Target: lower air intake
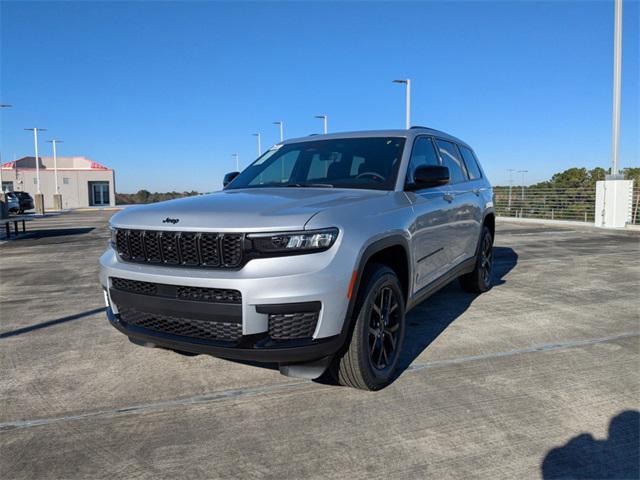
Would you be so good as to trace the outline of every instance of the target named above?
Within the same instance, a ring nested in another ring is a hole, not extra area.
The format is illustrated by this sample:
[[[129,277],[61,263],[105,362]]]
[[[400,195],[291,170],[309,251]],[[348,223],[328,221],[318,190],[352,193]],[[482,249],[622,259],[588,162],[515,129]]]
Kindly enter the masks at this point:
[[[268,324],[269,335],[272,339],[279,340],[285,340],[311,338],[315,331],[318,319],[318,312],[309,312],[306,313],[269,314]]]

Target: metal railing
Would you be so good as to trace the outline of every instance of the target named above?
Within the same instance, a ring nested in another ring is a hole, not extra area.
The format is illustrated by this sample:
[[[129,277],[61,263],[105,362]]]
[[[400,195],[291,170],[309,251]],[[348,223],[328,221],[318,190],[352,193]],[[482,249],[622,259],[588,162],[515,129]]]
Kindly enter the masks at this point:
[[[634,186],[633,191],[631,205],[631,224],[636,225],[640,225],[640,185],[634,182]]]
[[[497,215],[507,217],[515,217],[558,220],[567,220],[594,223],[596,188],[543,188],[527,187],[523,189],[515,186],[510,189],[509,187],[494,187],[494,204]]]

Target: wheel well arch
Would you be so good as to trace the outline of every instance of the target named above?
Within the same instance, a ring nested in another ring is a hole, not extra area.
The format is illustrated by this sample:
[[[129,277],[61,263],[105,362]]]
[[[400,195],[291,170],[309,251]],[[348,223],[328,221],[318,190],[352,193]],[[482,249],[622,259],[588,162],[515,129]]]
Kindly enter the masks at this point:
[[[483,222],[483,226],[487,226],[488,227],[493,238],[495,238],[495,217],[494,213],[489,213],[485,215]]]

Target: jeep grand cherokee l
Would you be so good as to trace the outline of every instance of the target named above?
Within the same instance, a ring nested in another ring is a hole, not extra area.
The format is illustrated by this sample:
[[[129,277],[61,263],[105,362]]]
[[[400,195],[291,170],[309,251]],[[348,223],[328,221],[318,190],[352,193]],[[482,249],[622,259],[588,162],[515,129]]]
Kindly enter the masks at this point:
[[[406,331],[405,313],[457,276],[465,289],[481,293],[491,287],[494,216],[491,187],[470,146],[449,134],[427,128],[328,134],[290,140],[273,146],[243,171],[226,175],[222,192],[129,208],[112,216],[110,247],[99,260],[109,322],[135,343],[192,353],[204,353],[226,358],[278,363],[283,374],[314,378],[330,370],[341,384],[369,390],[380,389],[393,380]]]

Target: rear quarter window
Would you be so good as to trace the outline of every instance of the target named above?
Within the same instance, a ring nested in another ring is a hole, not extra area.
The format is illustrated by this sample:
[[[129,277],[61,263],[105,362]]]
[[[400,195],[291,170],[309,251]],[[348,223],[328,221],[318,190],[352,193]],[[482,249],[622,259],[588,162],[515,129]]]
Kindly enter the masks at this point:
[[[482,174],[478,165],[477,159],[472,151],[468,148],[459,144],[460,151],[464,160],[469,176],[471,180],[482,178]]]

